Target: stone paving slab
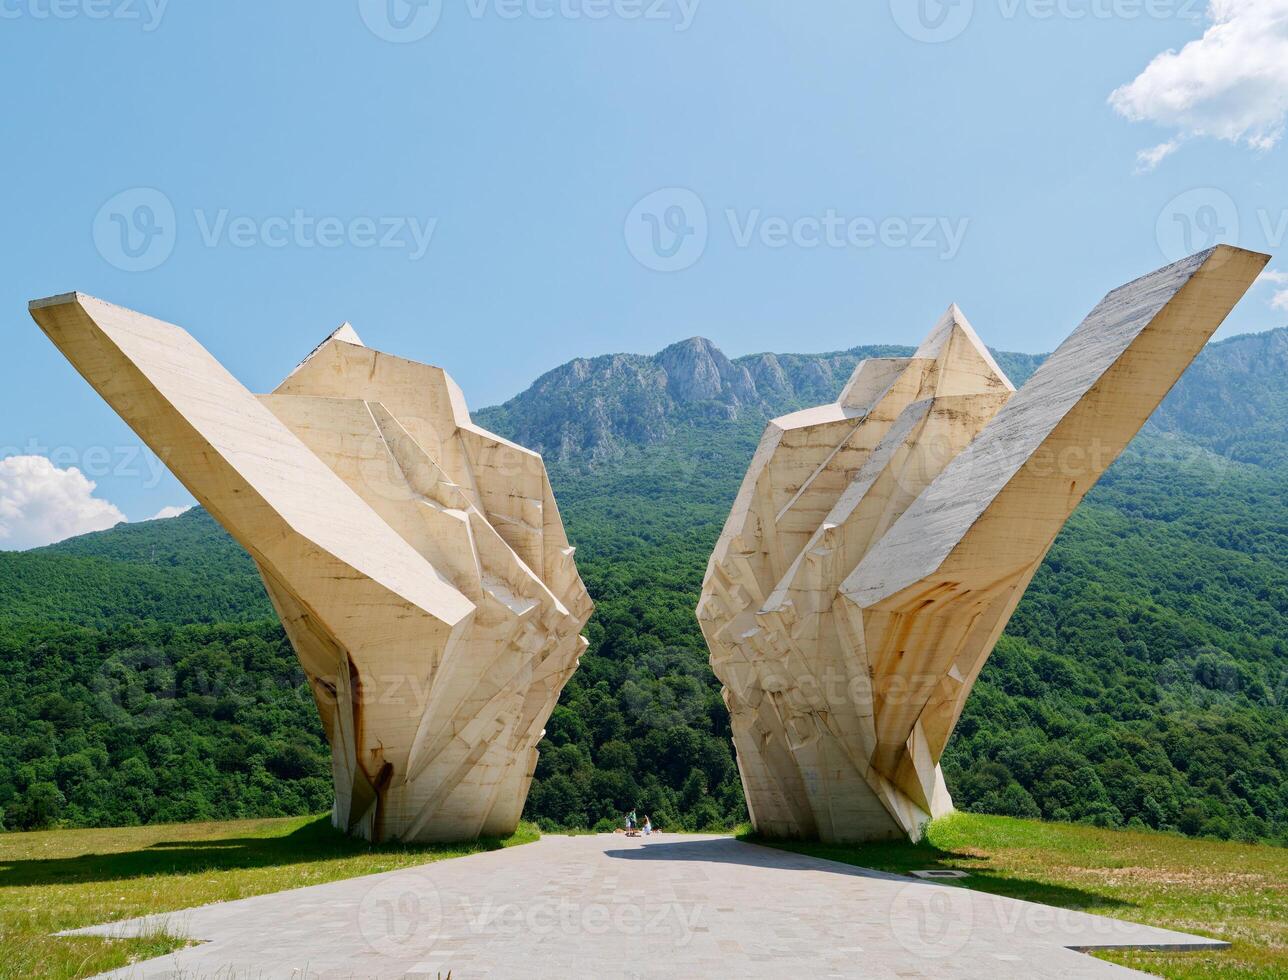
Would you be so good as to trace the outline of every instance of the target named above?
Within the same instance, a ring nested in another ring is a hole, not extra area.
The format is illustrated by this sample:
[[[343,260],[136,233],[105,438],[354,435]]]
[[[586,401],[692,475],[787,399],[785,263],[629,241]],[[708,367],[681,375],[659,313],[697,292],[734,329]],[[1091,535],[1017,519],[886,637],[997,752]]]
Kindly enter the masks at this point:
[[[81,934],[129,936],[164,928],[202,943],[106,976],[125,978],[294,978],[300,980],[379,977],[534,978],[846,977],[971,978],[986,980],[1144,976],[1074,951],[1110,947],[1190,949],[1221,948],[1224,943],[1156,928],[968,891],[959,887],[865,870],[721,837],[657,835],[638,839],[603,835],[544,838],[537,843],[381,874],[77,930]]]

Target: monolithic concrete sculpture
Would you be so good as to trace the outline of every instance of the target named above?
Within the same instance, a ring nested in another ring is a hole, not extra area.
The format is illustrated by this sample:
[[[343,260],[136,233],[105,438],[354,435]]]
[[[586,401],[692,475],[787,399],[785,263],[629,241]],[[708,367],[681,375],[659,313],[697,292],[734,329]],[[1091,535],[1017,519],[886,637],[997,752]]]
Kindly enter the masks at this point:
[[[367,349],[347,324],[330,336],[269,395],[253,396],[182,329],[78,293],[31,303],[34,319],[67,358],[253,557],[312,688],[332,748],[336,826],[372,840],[442,841],[511,833],[517,825],[534,771],[541,731],[586,642],[579,634],[591,612],[540,456],[473,425],[459,388],[443,370]]]
[[[1085,494],[1131,439],[1263,268],[1269,257],[1220,245],[1111,292],[1018,393],[954,305],[912,357],[861,362],[836,403],[779,418],[768,426],[707,568],[698,615],[729,710],[746,799],[755,828],[766,835],[849,841],[919,836],[928,819],[952,810],[938,762],[974,681],[1056,535]]]

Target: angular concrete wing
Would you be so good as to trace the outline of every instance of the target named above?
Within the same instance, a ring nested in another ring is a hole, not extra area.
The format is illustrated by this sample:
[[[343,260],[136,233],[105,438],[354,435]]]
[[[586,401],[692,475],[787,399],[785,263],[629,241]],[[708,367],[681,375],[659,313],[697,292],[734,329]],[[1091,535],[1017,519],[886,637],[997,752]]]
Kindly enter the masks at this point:
[[[270,396],[253,396],[187,333],[175,326],[76,293],[31,303],[32,316],[65,356],[253,557],[312,687],[333,750],[336,825],[367,838],[436,841],[509,833],[517,825],[532,777],[542,728],[586,644],[580,633],[591,612],[540,457],[472,425],[460,391],[444,371],[367,349],[348,323],[331,335]]]
[[[779,418],[768,426],[708,567],[697,613],[731,713],[738,760],[753,824],[766,835],[848,841],[918,835],[927,820],[952,808],[938,763],[974,681],[1055,537],[1082,498],[1125,447],[1264,267],[1269,257],[1220,245],[1111,292],[1017,394],[955,305],[912,358],[870,360],[860,364],[836,404]]]

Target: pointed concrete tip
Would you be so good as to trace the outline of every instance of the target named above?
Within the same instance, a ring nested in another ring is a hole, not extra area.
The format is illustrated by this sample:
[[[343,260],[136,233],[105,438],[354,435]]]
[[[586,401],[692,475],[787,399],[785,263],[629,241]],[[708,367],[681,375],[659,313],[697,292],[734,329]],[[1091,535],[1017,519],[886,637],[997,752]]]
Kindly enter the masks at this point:
[[[361,347],[365,346],[358,334],[349,322],[345,321],[325,338],[297,364],[288,377],[296,373],[301,368],[329,343],[335,341]]]
[[[1223,263],[1239,259],[1252,262],[1256,270],[1256,275],[1253,281],[1253,285],[1274,258],[1269,254],[1242,248],[1224,243],[1221,243],[1212,248],[1208,254],[1207,262]]]
[[[1250,250],[1242,249],[1236,246],[1223,245],[1218,247],[1224,251],[1233,254],[1243,253],[1260,262],[1260,267],[1263,271],[1274,258],[1271,254]]]
[[[980,338],[959,306],[955,302],[951,304],[913,356],[917,358],[939,358],[955,332],[960,332],[977,351],[989,368],[1008,389],[1014,391],[1014,386],[1004,371],[996,361],[988,347]]]
[[[1140,283],[1164,271],[1188,266],[1190,276],[1203,268],[1213,268],[1240,257],[1246,257],[1259,266],[1258,273],[1273,259],[1271,255],[1224,243],[1219,243],[1211,247],[1174,261],[1168,265],[1138,277],[1111,290],[1106,296],[1106,300],[1116,295],[1128,293],[1137,288]]]
[[[131,315],[140,315],[134,311],[98,297],[79,291],[65,293],[29,301],[28,308],[33,315],[38,311],[63,306],[79,306],[83,308],[93,306],[123,311]]]
[[[1262,259],[1264,264],[1272,260],[1272,255],[1242,248],[1237,246],[1226,243],[1220,243],[1211,250],[1212,252],[1220,251],[1238,253],[1242,253]]]
[[[86,295],[76,291],[65,293],[29,301],[29,311],[51,307],[71,304],[79,302]]]
[[[359,346],[365,346],[365,345],[351,324],[346,320],[333,333],[329,335],[328,340],[335,340],[344,342]]]

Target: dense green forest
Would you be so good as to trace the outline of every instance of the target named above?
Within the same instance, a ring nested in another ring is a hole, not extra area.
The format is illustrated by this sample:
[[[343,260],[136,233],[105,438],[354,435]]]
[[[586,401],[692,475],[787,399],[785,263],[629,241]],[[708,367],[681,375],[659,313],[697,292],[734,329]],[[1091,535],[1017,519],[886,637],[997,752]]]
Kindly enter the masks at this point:
[[[1285,417],[1284,330],[1210,347],[1164,407],[1086,500],[1056,542],[976,687],[943,763],[958,808],[1288,843],[1288,432],[1255,420]],[[478,413],[480,422],[517,437],[530,399],[546,404],[544,430],[525,433],[551,457],[551,476],[597,611],[587,630],[591,644],[548,726],[527,813],[547,828],[596,826],[635,806],[666,827],[726,827],[745,816],[725,711],[692,613],[705,562],[767,415],[833,394],[861,353],[728,359],[690,341],[651,358],[603,359],[546,376],[512,404]],[[198,509],[174,520],[128,525],[24,554],[0,554],[0,803],[7,828],[299,813],[330,806],[329,760],[313,703],[247,556]],[[1008,354],[1002,364],[1021,380],[1040,359]],[[648,422],[631,431],[614,421],[622,414]],[[1245,398],[1265,403],[1250,423]]]

